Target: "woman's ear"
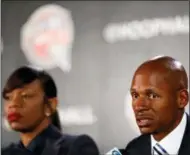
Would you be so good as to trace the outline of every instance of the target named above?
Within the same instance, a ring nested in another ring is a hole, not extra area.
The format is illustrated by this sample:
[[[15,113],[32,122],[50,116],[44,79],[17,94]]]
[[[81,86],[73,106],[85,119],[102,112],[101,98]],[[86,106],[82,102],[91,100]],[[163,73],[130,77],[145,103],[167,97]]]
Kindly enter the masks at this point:
[[[52,115],[52,112],[53,114],[56,110],[58,101],[57,98],[51,98],[49,99],[48,99],[45,110],[45,115],[48,117]]]
[[[52,99],[48,99],[49,105],[51,109],[52,113],[56,111],[58,103],[58,102],[57,98],[50,98]]]

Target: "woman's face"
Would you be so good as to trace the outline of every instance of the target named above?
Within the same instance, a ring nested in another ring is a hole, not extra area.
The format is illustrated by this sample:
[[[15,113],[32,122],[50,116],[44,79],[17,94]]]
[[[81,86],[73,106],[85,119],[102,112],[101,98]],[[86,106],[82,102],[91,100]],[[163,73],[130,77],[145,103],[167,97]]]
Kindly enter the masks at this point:
[[[11,128],[16,131],[22,132],[26,132],[35,129],[46,117],[45,112],[46,108],[44,102],[44,92],[42,88],[39,80],[36,80],[28,84],[21,88],[16,89],[11,92],[6,94],[5,97],[5,105],[4,107],[5,115],[8,121]]]

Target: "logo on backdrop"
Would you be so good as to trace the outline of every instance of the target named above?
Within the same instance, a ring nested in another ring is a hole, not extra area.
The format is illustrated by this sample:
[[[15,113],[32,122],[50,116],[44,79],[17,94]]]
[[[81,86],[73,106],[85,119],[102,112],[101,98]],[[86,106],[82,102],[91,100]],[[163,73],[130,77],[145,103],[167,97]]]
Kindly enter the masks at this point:
[[[6,130],[8,132],[12,132],[13,131],[10,126],[7,119],[3,116],[2,119],[2,128]]]
[[[149,39],[160,35],[167,36],[172,36],[180,34],[189,34],[189,17],[188,15],[180,16],[178,15],[174,17],[158,18],[148,19],[144,19],[141,21],[137,20],[127,21],[116,23],[108,23],[103,30],[103,37],[107,43],[114,43],[127,40],[134,40]]]
[[[61,108],[59,110],[59,114],[61,123],[65,126],[78,126],[87,125],[91,125],[97,122],[97,117],[94,112],[92,107],[89,105],[74,105],[76,106],[72,106]]]
[[[56,4],[49,4],[40,7],[30,16],[28,20],[23,26],[21,30],[21,47],[26,57],[31,64],[35,66],[41,67],[44,69],[51,69],[56,67],[60,67],[64,72],[69,72],[71,69],[71,56],[72,46],[74,38],[74,25],[70,11],[63,7]]]

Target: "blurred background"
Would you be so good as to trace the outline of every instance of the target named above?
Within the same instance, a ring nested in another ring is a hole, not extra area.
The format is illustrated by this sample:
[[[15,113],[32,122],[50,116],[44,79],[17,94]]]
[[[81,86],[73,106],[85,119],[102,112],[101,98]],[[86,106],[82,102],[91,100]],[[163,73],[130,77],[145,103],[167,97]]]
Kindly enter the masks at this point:
[[[96,142],[100,149],[101,153],[105,153],[113,147],[124,148],[130,140],[139,135],[139,132],[134,121],[130,100],[129,91],[131,79],[136,68],[144,61],[152,57],[159,55],[166,55],[174,57],[183,63],[189,76],[189,1],[91,1],[61,1],[57,2],[51,1],[35,1],[31,2],[19,1],[15,2],[11,1],[3,1],[1,5],[2,14],[1,21],[1,75],[2,86],[4,86],[6,80],[12,71],[23,65],[29,65],[45,69],[52,75],[56,82],[59,94],[59,113],[64,133],[79,134],[84,133],[90,135]],[[19,139],[19,135],[9,129],[4,119],[2,119],[2,145],[6,145]],[[189,113],[189,107],[185,110]]]

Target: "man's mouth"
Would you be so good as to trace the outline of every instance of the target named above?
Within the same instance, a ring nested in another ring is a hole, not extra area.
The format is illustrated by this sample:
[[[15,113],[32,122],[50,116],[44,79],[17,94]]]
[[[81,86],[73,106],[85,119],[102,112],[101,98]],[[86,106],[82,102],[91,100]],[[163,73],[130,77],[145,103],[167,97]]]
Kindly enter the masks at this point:
[[[152,119],[149,119],[145,118],[143,119],[137,119],[137,123],[139,127],[147,127],[151,125],[152,123]]]

